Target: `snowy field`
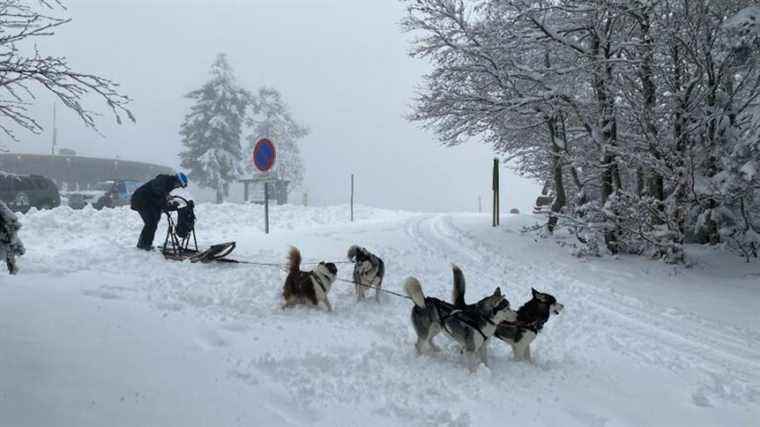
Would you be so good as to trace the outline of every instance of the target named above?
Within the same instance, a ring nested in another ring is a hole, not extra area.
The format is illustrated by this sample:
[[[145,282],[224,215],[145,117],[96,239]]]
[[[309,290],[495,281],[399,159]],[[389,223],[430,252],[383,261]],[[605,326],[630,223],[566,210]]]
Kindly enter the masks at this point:
[[[535,365],[514,362],[506,345],[498,341],[490,342],[490,365],[470,376],[454,344],[442,335],[436,339],[445,351],[434,356],[415,356],[409,301],[385,294],[381,304],[356,302],[350,285],[337,282],[329,295],[336,312],[303,308],[281,311],[279,294],[284,276],[278,269],[245,265],[202,265],[172,262],[134,248],[141,224],[137,214],[126,209],[73,211],[66,207],[22,216],[22,239],[27,248],[19,276],[0,275],[0,426],[335,426],[426,425],[479,426],[539,425],[544,426],[751,426],[760,418],[760,263],[745,264],[739,258],[699,248],[689,251],[694,265],[688,269],[635,258],[576,259],[558,238],[539,240],[518,230],[537,221],[528,215],[506,217],[495,231],[484,214],[419,214],[358,208],[356,223],[348,223],[346,206],[322,208],[274,207],[272,233],[264,236],[261,207],[201,205],[198,209],[198,236],[200,245],[237,240],[236,258],[267,262],[282,261],[289,245],[299,246],[306,260],[343,260],[350,244],[364,245],[386,259],[386,289],[399,290],[402,279],[412,274],[420,279],[427,295],[449,298],[451,285],[450,262],[462,266],[468,281],[468,300],[475,300],[500,285],[515,308],[528,300],[531,287],[554,294],[566,309],[550,321],[534,344]],[[339,276],[350,278],[350,265],[340,264]]]

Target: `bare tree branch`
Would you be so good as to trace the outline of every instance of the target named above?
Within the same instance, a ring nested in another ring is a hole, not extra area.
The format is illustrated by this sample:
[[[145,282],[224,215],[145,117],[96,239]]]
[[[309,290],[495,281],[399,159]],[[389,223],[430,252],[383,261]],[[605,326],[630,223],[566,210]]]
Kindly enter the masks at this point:
[[[97,113],[85,106],[85,101],[92,97],[99,98],[108,107],[117,123],[122,124],[124,116],[133,123],[136,119],[128,107],[131,99],[119,91],[119,85],[110,79],[93,74],[84,73],[71,69],[65,57],[42,56],[35,45],[28,45],[38,38],[53,36],[57,28],[68,23],[70,19],[44,14],[40,9],[52,12],[67,10],[61,0],[0,0],[0,87],[6,96],[0,95],[0,130],[15,140],[14,125],[34,133],[40,133],[43,129],[39,122],[30,114],[28,107],[36,100],[35,91],[41,89],[53,95],[68,108],[75,112],[86,126],[97,130],[96,121]],[[31,55],[23,53],[30,50],[34,51]]]

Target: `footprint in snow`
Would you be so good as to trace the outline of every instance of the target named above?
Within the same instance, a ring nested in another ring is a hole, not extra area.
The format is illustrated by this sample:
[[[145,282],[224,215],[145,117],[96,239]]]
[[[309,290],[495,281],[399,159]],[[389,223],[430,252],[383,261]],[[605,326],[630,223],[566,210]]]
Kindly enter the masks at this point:
[[[113,300],[122,298],[121,296],[115,293],[100,289],[95,289],[93,290],[83,290],[82,293],[83,295],[93,297],[104,299]]]
[[[183,307],[183,305],[178,303],[162,302],[164,303],[157,303],[156,306],[159,310],[173,311],[176,312],[180,311]]]
[[[250,329],[248,325],[242,322],[229,322],[222,325],[221,328],[227,331],[233,332],[237,332],[239,333],[248,331]]]
[[[224,347],[228,345],[228,342],[217,331],[209,330],[201,333],[196,339],[196,344],[200,347],[205,350],[210,350],[216,348]]]
[[[246,384],[251,386],[259,384],[259,380],[253,376],[253,374],[249,372],[243,372],[239,370],[229,370],[228,375],[233,378],[240,380]]]

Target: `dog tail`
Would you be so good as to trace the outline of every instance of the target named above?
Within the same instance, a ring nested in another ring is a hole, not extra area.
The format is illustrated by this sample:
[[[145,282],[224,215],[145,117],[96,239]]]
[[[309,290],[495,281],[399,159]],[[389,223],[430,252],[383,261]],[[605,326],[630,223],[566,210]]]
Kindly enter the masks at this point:
[[[288,269],[289,273],[295,273],[300,271],[300,267],[302,259],[300,252],[297,248],[291,247],[288,254]]]
[[[358,254],[361,249],[358,245],[353,245],[349,248],[347,256],[350,261],[355,262]]]
[[[408,277],[405,281],[403,286],[408,296],[412,299],[416,306],[421,308],[425,308],[425,297],[420,283],[417,279],[413,277]]]
[[[461,308],[466,306],[465,299],[465,294],[466,288],[464,275],[461,269],[457,265],[452,265],[453,277],[452,302],[455,307]]]

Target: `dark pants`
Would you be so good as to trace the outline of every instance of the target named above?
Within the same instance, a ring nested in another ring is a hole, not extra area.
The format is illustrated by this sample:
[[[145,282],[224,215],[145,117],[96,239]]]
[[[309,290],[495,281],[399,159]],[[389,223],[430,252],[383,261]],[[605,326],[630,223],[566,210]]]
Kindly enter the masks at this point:
[[[161,217],[161,210],[153,207],[146,207],[137,210],[141,217],[144,223],[144,226],[140,235],[137,247],[139,248],[148,250],[152,248],[154,238],[157,227]]]

